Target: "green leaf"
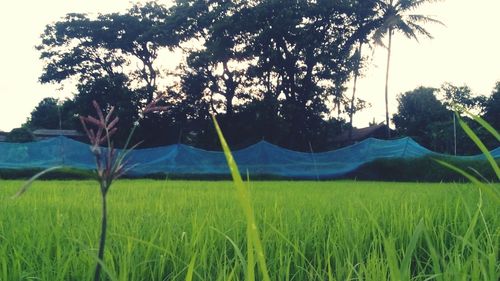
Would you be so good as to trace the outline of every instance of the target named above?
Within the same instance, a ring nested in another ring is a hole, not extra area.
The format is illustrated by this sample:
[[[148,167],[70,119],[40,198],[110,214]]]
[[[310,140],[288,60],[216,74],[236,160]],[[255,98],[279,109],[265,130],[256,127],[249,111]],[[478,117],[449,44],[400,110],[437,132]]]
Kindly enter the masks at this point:
[[[443,281],[443,277],[441,268],[440,263],[440,258],[438,252],[434,246],[432,242],[431,238],[427,230],[427,229],[424,228],[424,237],[427,243],[431,259],[432,259],[432,264],[433,268],[432,269],[435,274],[433,277],[434,280],[439,281]]]
[[[402,278],[400,270],[398,264],[398,260],[397,253],[394,241],[392,238],[386,238],[388,239],[384,239],[384,249],[386,254],[387,262],[389,266],[390,278],[390,280],[395,281],[401,281]]]
[[[60,169],[63,167],[61,166],[57,166],[49,168],[48,168],[40,172],[33,176],[27,181],[24,184],[16,194],[11,197],[13,198],[17,198],[19,197],[27,191],[31,186],[35,180],[36,180],[45,174],[55,170]]]
[[[463,109],[461,110],[478,123],[483,127],[491,134],[500,142],[500,133],[481,117],[470,112],[465,109]]]
[[[217,229],[212,227],[213,230],[217,232],[225,238],[233,247],[236,255],[240,261],[243,267],[244,274],[246,277],[248,273],[246,271],[245,265],[247,262],[244,257],[243,253],[242,253],[240,248],[229,236]]]
[[[500,169],[498,165],[493,157],[490,152],[479,138],[472,130],[460,117],[456,112],[456,114],[460,125],[469,137],[478,147],[487,159],[490,164],[495,172],[496,176],[500,181]]]
[[[188,269],[185,280],[188,281],[192,281],[195,264],[196,258],[196,252],[192,257],[188,267]]]
[[[255,270],[254,272],[255,265],[254,248],[252,239],[247,239],[247,268],[246,273],[247,273],[246,277],[246,281],[255,281]],[[251,230],[249,225],[247,225],[247,237],[251,237]],[[248,178],[248,174],[247,172],[247,176]]]
[[[420,221],[415,230],[412,236],[406,249],[404,257],[400,267],[400,271],[403,279],[410,280],[410,268],[411,258],[416,248],[417,243],[424,229],[424,225],[423,220],[420,220]]]
[[[487,185],[480,181],[478,179],[460,168],[446,162],[436,159],[433,160],[444,166],[460,174],[466,178],[477,186],[484,192],[488,194],[489,196],[495,200],[500,203],[500,195],[496,189],[491,185]]]
[[[237,165],[233,157],[229,147],[220,128],[214,115],[212,116],[216,130],[228,164],[237,192],[237,195],[241,206],[245,214],[249,231],[247,233],[247,239],[251,239],[257,255],[257,259],[264,281],[269,281],[271,280],[269,275],[265,259],[265,257],[256,222],[253,209],[248,191],[248,189],[244,183],[241,176]]]

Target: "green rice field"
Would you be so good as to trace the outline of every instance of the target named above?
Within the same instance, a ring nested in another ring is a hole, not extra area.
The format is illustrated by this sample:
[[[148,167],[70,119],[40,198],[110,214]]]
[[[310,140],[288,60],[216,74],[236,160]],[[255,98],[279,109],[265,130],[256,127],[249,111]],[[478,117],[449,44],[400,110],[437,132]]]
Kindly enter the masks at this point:
[[[500,206],[471,184],[442,184],[329,181],[322,182],[284,181],[264,182],[250,182],[250,191],[268,269],[271,280],[483,280],[498,281],[500,277]],[[104,264],[104,280],[185,280],[190,275],[189,264],[193,265],[192,280],[249,280],[245,217],[237,201],[233,182],[227,181],[119,180],[112,187],[108,197],[108,232]],[[11,199],[24,181],[2,180],[0,184],[0,280],[92,280],[96,261],[101,218],[100,195],[95,181],[37,181],[26,194],[16,199]],[[254,280],[263,280],[256,263]]]

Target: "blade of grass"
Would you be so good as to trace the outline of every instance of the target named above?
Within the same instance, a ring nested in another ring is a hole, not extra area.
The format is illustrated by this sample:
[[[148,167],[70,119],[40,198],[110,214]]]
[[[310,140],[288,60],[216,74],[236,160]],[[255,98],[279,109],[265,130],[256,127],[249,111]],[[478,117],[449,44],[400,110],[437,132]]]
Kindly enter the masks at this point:
[[[171,251],[166,248],[160,247],[160,246],[149,241],[143,240],[132,236],[124,235],[116,233],[110,233],[110,236],[120,237],[121,238],[130,239],[130,240],[138,243],[139,244],[145,245],[169,255],[170,257],[180,263],[184,266],[189,266],[185,261],[177,256]],[[202,276],[194,270],[194,275],[195,275],[201,280],[203,280]]]
[[[33,176],[27,181],[26,181],[16,194],[11,197],[14,199],[19,197],[23,194],[30,188],[34,181],[41,177],[42,176],[54,170],[62,168],[62,166],[57,166],[49,168],[48,168],[38,173]]]
[[[118,281],[118,279],[104,263],[104,262],[96,257],[93,256],[93,257],[97,263],[99,263],[101,265],[102,269],[107,276],[111,281]]]
[[[484,128],[500,142],[500,133],[487,122],[479,116],[474,114],[463,108],[460,109],[460,110],[467,114],[470,117],[478,123]]]
[[[481,212],[482,204],[482,197],[480,193],[479,198],[479,200],[477,208],[472,218],[466,232],[463,237],[462,240],[462,255],[464,254],[466,245],[468,244],[470,245],[474,244],[469,241],[469,240],[473,233],[479,220]]]
[[[246,272],[245,264],[248,263],[245,259],[240,249],[236,243],[227,235],[219,230],[215,228],[212,227],[210,228],[217,232],[225,238],[233,247],[235,251],[236,255],[239,259],[242,265],[245,277],[246,275],[247,277],[249,273]]]
[[[390,276],[390,280],[395,281],[401,281],[403,277],[401,273],[400,268],[398,265],[398,260],[397,253],[394,241],[392,238],[388,238],[384,239],[384,248],[386,255],[387,261],[389,268]]]
[[[247,239],[251,239],[257,255],[257,260],[262,273],[263,279],[265,281],[270,281],[270,278],[265,260],[265,256],[260,238],[255,218],[253,208],[250,201],[250,197],[247,189],[242,179],[236,163],[233,157],[229,147],[217,122],[215,116],[212,116],[217,133],[220,141],[236,188],[239,201],[243,210],[244,211],[249,229]]]
[[[254,281],[255,279],[255,269],[254,271],[255,265],[254,248],[252,239],[247,239],[247,262],[246,281]],[[246,171],[246,177],[247,189],[250,189],[250,177],[248,169]],[[247,237],[251,237],[251,230],[249,225],[247,225]]]
[[[249,281],[254,281],[255,279],[255,273],[254,271],[255,265],[254,250],[253,243],[252,239],[247,239],[247,276],[246,280]],[[251,230],[249,225],[247,225],[247,237],[251,237]]]
[[[491,185],[487,185],[478,180],[478,179],[460,168],[446,162],[436,159],[433,160],[444,166],[460,174],[466,178],[480,188],[480,189],[498,202],[500,202],[500,195],[499,195],[497,190]]]
[[[297,254],[301,257],[303,258],[303,259],[315,273],[320,279],[322,276],[314,266],[311,262],[297,246],[291,241],[281,232],[275,227],[271,224],[267,224],[272,230],[282,238],[284,242],[294,249]]]
[[[432,242],[431,236],[429,235],[428,231],[424,227],[424,232],[423,230],[425,240],[429,249],[430,255],[432,261],[433,271],[435,274],[433,279],[437,281],[443,281],[443,276],[441,267],[440,262],[440,260],[438,252],[434,246]]]
[[[230,273],[228,277],[227,276],[227,281],[232,281],[235,275],[236,270],[236,266],[235,268],[234,266]]]
[[[191,259],[190,263],[189,264],[186,276],[186,281],[192,281],[193,277],[194,267],[195,267],[196,255],[197,257],[196,252]]]
[[[466,123],[462,120],[458,114],[456,114],[460,125],[465,132],[481,151],[487,159],[490,164],[495,172],[497,176],[498,180],[500,180],[500,169],[498,165],[493,157],[490,152],[479,138]]]
[[[416,249],[417,243],[424,229],[424,224],[422,219],[421,219],[414,232],[410,240],[405,252],[404,257],[401,263],[400,270],[403,279],[409,280],[411,279],[410,274],[410,266],[411,260],[413,253]]]

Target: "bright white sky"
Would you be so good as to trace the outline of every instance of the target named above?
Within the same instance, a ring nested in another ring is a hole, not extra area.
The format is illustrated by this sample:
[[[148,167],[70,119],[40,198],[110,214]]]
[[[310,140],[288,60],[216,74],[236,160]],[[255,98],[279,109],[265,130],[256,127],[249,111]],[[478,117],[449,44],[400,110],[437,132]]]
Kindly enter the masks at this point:
[[[396,110],[396,98],[397,94],[422,86],[438,87],[445,82],[450,82],[456,85],[469,85],[475,93],[489,95],[496,81],[500,81],[500,18],[498,14],[500,7],[500,0],[447,0],[426,5],[414,13],[431,15],[445,23],[446,27],[429,25],[428,29],[434,36],[435,40],[421,39],[419,44],[396,34],[393,43],[390,84],[390,109],[392,115]],[[61,90],[58,85],[42,85],[37,82],[43,66],[34,47],[39,43],[39,37],[46,24],[56,21],[69,12],[106,13],[126,10],[132,3],[126,0],[2,0],[0,12],[0,89],[0,130],[7,131],[24,123],[32,110],[42,99],[49,96],[63,98],[72,95],[66,90]],[[368,70],[358,83],[358,96],[370,102],[372,107],[354,116],[356,126],[365,127],[374,117],[377,122],[385,120],[384,95],[385,57],[386,53],[384,49],[378,48],[374,50],[373,58]]]

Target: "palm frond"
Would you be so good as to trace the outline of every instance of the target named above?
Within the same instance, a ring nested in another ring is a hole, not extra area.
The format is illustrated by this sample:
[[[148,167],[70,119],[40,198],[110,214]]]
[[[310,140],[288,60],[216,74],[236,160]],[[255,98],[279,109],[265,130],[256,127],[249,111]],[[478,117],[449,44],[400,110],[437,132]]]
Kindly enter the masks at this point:
[[[413,10],[418,8],[424,4],[429,3],[443,1],[441,0],[399,0],[397,4],[395,6],[398,10],[405,11]]]
[[[416,39],[414,40],[418,41],[418,38],[415,32],[415,31],[410,24],[404,21],[400,21],[394,28],[404,34],[407,38],[412,39]]]
[[[426,3],[441,1],[439,0],[398,0],[394,1],[384,0],[379,0],[378,4],[383,15],[384,22],[374,31],[372,38],[375,44],[385,47],[385,44],[381,41],[384,39],[385,35],[389,29],[400,32],[408,38],[418,40],[418,36],[422,35],[428,38],[433,39],[431,33],[424,28],[423,24],[431,23],[444,25],[442,22],[430,16],[415,14],[406,14],[410,11]]]
[[[375,31],[372,37],[375,45],[381,46],[385,48],[387,48],[383,40],[384,40],[387,33],[387,30],[380,28],[376,30]]]
[[[415,14],[409,14],[407,16],[410,21],[416,23],[420,23],[425,24],[430,23],[437,24],[445,26],[446,25],[442,22],[430,16]]]
[[[376,4],[381,8],[379,9],[386,10],[390,7],[390,3],[386,1],[380,0],[372,0],[376,2]]]
[[[430,39],[432,39],[434,38],[430,32],[429,32],[424,28],[420,25],[411,22],[407,22],[408,26],[417,34],[417,33],[426,37]],[[418,42],[418,38],[416,37],[415,38]]]

